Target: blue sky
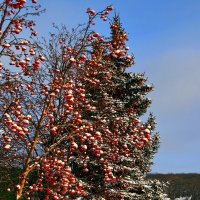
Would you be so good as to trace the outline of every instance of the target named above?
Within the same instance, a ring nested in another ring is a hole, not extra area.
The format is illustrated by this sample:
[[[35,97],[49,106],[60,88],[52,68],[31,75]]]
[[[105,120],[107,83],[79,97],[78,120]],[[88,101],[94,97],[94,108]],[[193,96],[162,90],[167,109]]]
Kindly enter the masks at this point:
[[[153,103],[149,110],[153,112],[157,119],[158,127],[161,137],[161,146],[154,160],[155,164],[151,167],[153,172],[169,173],[190,172],[196,172],[200,173],[200,131],[199,127],[200,121],[200,95],[199,91],[200,83],[200,0],[128,0],[124,1],[120,0],[99,0],[94,1],[88,0],[49,0],[41,2],[48,11],[37,20],[37,29],[40,35],[47,36],[53,21],[57,24],[64,24],[70,29],[78,24],[87,21],[86,9],[90,7],[98,11],[100,11],[108,5],[112,4],[121,17],[121,20],[129,36],[129,40],[128,44],[136,59],[136,63],[131,71],[140,72],[145,72],[149,82],[155,84],[155,90],[148,96],[152,98]],[[108,26],[103,23],[98,23],[96,28],[101,33],[108,34]]]

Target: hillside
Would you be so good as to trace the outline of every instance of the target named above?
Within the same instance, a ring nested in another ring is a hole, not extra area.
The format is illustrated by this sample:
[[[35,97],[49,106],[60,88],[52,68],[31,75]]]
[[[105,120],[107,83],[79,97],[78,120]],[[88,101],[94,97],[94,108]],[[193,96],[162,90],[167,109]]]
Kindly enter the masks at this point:
[[[192,200],[200,200],[200,174],[190,173],[192,174],[148,174],[147,177],[149,179],[157,179],[161,181],[168,182],[169,182],[168,193],[169,196],[172,200],[181,196],[191,196],[192,194]]]

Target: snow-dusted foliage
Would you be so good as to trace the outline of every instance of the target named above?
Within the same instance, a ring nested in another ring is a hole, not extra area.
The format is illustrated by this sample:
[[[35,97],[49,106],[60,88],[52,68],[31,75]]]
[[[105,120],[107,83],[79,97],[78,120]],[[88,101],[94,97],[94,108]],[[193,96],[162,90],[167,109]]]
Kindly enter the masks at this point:
[[[192,198],[192,196],[188,197],[183,197],[175,198],[175,200],[191,200]]]

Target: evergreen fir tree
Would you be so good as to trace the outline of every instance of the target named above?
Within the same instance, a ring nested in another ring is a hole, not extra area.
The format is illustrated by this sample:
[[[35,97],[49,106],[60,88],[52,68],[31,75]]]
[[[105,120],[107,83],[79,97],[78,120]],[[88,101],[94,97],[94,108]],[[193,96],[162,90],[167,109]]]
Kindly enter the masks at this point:
[[[144,177],[147,172],[149,172],[153,157],[159,146],[159,134],[152,134],[155,129],[155,119],[151,113],[146,123],[142,123],[139,119],[147,110],[151,102],[146,96],[153,89],[153,85],[147,85],[144,74],[126,72],[128,71],[126,69],[134,64],[134,60],[133,56],[127,56],[127,51],[126,42],[128,39],[127,35],[121,25],[119,16],[115,16],[111,25],[111,38],[109,42],[108,50],[105,50],[100,44],[94,43],[94,53],[97,58],[100,49],[104,49],[101,56],[101,61],[107,68],[101,71],[101,77],[99,73],[96,76],[100,83],[99,89],[95,88],[91,96],[93,102],[95,102],[96,110],[96,119],[100,124],[102,135],[103,141],[100,145],[102,150],[108,154],[104,156],[107,172],[104,167],[106,180],[105,189],[105,199],[163,199],[162,186],[159,182],[153,183],[145,182]],[[154,187],[154,190],[150,189],[145,189]]]

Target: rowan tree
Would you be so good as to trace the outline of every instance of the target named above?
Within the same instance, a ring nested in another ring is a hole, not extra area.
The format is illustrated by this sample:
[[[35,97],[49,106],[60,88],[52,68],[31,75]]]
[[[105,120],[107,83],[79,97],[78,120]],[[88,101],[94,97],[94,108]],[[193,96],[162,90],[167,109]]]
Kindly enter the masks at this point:
[[[37,0],[28,1],[24,0],[5,0],[0,2],[0,11],[1,15],[0,22],[0,100],[0,126],[1,132],[0,137],[1,141],[0,146],[1,155],[0,164],[1,169],[5,169],[5,171],[9,171],[8,168],[13,169],[24,168],[26,158],[24,156],[27,152],[27,148],[32,139],[30,138],[26,140],[23,138],[29,131],[27,127],[30,119],[30,115],[26,116],[22,114],[22,107],[23,101],[21,101],[20,96],[21,90],[26,88],[27,91],[30,86],[28,75],[30,75],[38,69],[40,62],[44,61],[42,55],[38,54],[33,43],[33,38],[38,35],[35,29],[35,23],[32,19],[36,16],[38,16],[45,10],[41,10],[41,6],[37,4]],[[4,177],[10,177],[12,186],[16,182],[12,180],[12,176],[7,175]],[[10,191],[9,187],[8,191]]]
[[[30,26],[28,16],[37,15],[43,11],[37,11],[38,6],[30,7],[24,1],[4,1],[1,6],[3,23],[8,18],[9,23],[2,33],[2,61],[6,55],[10,60],[8,67],[1,65],[1,119],[0,124],[2,132],[1,136],[2,166],[17,168],[19,173],[18,184],[9,187],[8,191],[15,191],[17,199],[30,199],[34,197],[47,200],[54,199],[163,199],[165,195],[163,194],[162,183],[145,181],[144,176],[149,170],[154,155],[159,145],[159,134],[154,134],[155,122],[152,113],[146,123],[138,120],[146,111],[151,102],[146,96],[152,89],[152,85],[147,85],[144,74],[132,73],[127,72],[126,69],[134,64],[134,56],[128,54],[128,48],[126,44],[128,37],[121,25],[119,17],[115,15],[112,20],[107,17],[112,10],[111,6],[98,13],[91,9],[87,9],[88,17],[88,22],[84,25],[78,27],[69,32],[63,27],[55,27],[57,31],[50,35],[50,39],[46,39],[42,42],[36,42],[20,39],[18,29],[29,26],[33,36],[36,32],[32,29],[33,21]],[[94,27],[97,17],[109,22],[111,31],[111,37],[105,37],[94,31]],[[37,10],[31,13],[23,11],[28,8]],[[11,65],[19,68],[18,73],[11,69]]]

